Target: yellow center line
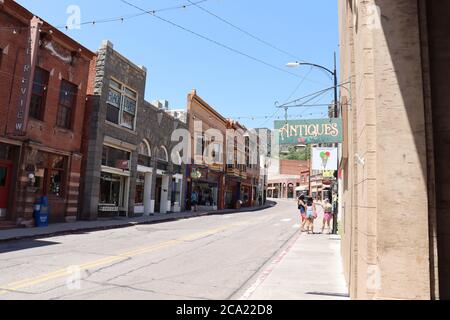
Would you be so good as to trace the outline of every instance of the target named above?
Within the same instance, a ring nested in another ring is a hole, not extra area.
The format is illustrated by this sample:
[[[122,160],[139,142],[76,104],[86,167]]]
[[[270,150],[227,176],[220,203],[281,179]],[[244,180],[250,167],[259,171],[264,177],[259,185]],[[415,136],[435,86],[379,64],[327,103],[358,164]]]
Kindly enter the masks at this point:
[[[222,232],[229,230],[235,227],[243,225],[242,223],[238,223],[189,235],[176,240],[172,240],[149,246],[143,247],[130,251],[125,252],[114,256],[107,257],[83,264],[79,266],[79,270],[87,270],[106,266],[148,253],[162,249],[172,247],[180,244],[197,240]],[[72,275],[72,273],[67,266],[66,268],[57,270],[53,272],[33,278],[29,278],[8,284],[0,287],[0,296],[26,288],[32,287],[43,283]]]

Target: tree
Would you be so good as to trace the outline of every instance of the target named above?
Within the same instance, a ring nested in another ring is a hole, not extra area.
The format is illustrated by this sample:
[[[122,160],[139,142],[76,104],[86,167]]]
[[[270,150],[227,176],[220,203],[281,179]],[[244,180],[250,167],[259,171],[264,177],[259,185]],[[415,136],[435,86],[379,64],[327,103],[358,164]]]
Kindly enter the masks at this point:
[[[282,155],[281,158],[283,160],[300,160],[305,161],[310,160],[311,156],[311,149],[308,145],[308,147],[297,147],[293,146],[289,148],[289,150],[288,154]]]

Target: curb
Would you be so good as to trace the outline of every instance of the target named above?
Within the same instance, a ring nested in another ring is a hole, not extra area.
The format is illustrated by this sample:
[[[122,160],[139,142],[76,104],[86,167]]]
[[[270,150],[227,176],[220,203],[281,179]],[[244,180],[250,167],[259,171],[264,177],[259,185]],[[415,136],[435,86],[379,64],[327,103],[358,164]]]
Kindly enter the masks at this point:
[[[171,222],[209,216],[226,215],[240,213],[247,213],[260,211],[274,207],[277,204],[274,202],[269,202],[271,203],[261,207],[253,208],[246,210],[217,211],[208,212],[194,215],[188,215],[176,217],[172,217],[168,216],[166,218],[162,218],[158,220],[151,221],[135,222],[126,222],[122,224],[91,227],[85,227],[77,229],[65,230],[58,231],[36,235],[30,235],[18,236],[5,239],[0,239],[0,243],[4,243],[23,240],[45,239],[57,236],[69,235],[74,234],[82,234],[82,233],[99,231],[119,229],[127,228],[136,226],[141,225],[150,225]]]

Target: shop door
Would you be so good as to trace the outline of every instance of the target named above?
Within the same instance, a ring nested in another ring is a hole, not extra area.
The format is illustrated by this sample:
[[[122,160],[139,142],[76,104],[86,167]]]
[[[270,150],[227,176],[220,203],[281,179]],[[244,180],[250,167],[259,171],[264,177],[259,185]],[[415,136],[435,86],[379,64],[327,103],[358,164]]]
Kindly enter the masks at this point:
[[[159,212],[158,213],[161,211],[161,202],[162,184],[162,179],[163,178],[159,177],[156,179],[155,194],[155,212]]]
[[[0,161],[0,218],[6,218],[7,211],[8,207],[9,197],[10,185],[12,169],[12,163],[3,161]]]

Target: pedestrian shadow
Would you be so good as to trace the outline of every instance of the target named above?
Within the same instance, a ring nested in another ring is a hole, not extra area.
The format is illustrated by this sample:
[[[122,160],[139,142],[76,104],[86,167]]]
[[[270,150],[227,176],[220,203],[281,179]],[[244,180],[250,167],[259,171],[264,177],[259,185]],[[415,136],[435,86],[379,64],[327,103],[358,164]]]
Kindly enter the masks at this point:
[[[20,251],[30,249],[45,247],[52,246],[60,244],[60,243],[55,242],[51,241],[37,240],[20,240],[22,241],[14,242],[10,242],[0,243],[0,254],[1,254]]]

